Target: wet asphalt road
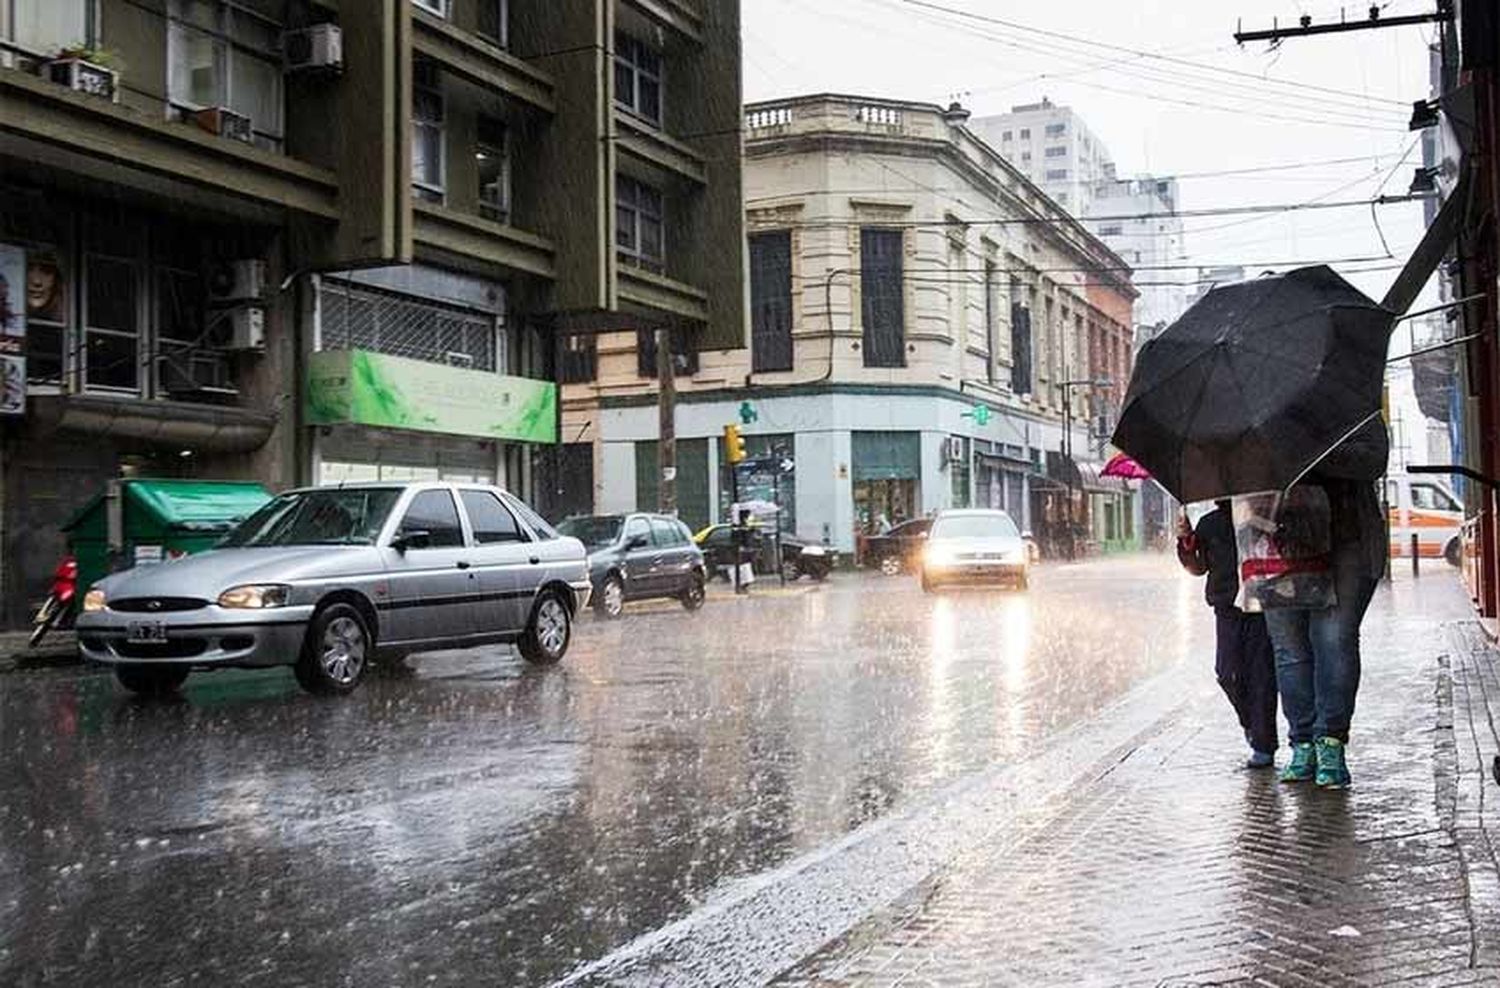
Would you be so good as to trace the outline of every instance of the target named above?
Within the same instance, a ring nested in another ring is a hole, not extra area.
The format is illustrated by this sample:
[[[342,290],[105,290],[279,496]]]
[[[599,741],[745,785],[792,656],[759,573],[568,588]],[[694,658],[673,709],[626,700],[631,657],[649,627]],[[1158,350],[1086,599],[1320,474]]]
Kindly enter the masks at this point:
[[[911,579],[847,576],[803,593],[711,602],[699,615],[655,606],[612,623],[585,620],[563,665],[531,670],[506,648],[416,657],[409,673],[370,681],[348,699],[311,699],[281,670],[196,675],[177,702],[135,701],[99,673],[41,672],[0,675],[0,985],[543,985],[700,905],[711,893],[837,838],[964,772],[1026,758],[1037,742],[1093,714],[1147,677],[1206,650],[1212,628],[1197,585],[1162,557],[1042,569],[1029,593],[966,592],[927,598]]]

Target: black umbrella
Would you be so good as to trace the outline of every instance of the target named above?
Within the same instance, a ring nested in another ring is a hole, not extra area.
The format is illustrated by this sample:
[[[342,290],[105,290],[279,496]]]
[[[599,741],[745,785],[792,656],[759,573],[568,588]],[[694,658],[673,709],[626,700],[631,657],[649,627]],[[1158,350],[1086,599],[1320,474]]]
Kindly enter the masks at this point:
[[[1190,502],[1288,487],[1344,439],[1372,423],[1380,412],[1385,365],[1394,316],[1324,265],[1213,289],[1139,353],[1113,442],[1142,465],[1180,501]]]

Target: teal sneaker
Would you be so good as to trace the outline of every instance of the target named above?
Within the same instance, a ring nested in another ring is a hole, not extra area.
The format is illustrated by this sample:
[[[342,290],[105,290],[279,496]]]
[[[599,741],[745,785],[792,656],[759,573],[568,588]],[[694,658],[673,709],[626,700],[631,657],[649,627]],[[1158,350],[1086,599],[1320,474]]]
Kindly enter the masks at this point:
[[[1317,750],[1312,742],[1292,742],[1291,747],[1292,755],[1291,760],[1280,773],[1281,782],[1303,782],[1313,780],[1318,771],[1318,761]]]
[[[1321,788],[1338,789],[1348,788],[1353,780],[1345,764],[1345,746],[1342,741],[1331,737],[1319,737],[1316,742],[1316,785]]]

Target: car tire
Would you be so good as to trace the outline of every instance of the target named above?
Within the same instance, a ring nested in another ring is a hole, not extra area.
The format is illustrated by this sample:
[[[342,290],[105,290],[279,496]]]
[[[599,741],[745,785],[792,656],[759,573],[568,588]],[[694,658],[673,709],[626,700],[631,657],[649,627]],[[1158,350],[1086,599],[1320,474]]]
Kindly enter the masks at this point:
[[[117,680],[124,688],[133,693],[149,696],[160,696],[169,695],[178,691],[188,677],[190,670],[187,666],[169,665],[120,665],[115,667],[115,673]]]
[[[706,593],[705,580],[702,574],[696,572],[691,575],[688,587],[681,596],[680,600],[685,610],[694,612],[702,608],[706,599]]]
[[[802,570],[798,562],[794,558],[783,559],[782,568],[782,576],[787,583],[794,583],[803,575]]]
[[[1448,564],[1456,568],[1461,567],[1462,563],[1462,547],[1459,539],[1455,538],[1449,541],[1445,547],[1444,552],[1444,557]]]
[[[902,567],[900,557],[889,555],[882,558],[879,563],[879,568],[881,573],[886,576],[895,576],[900,574]]]
[[[622,615],[625,600],[623,582],[617,574],[612,573],[607,575],[600,588],[595,604],[595,611],[600,617],[611,620],[617,619]]]
[[[294,671],[297,681],[306,691],[316,694],[347,694],[357,687],[370,667],[375,646],[368,625],[359,610],[347,603],[333,603],[315,613],[309,625]]]
[[[821,583],[827,580],[830,573],[830,568],[825,566],[820,566],[810,570],[808,574],[815,583]]]
[[[565,601],[556,591],[548,590],[541,594],[534,605],[524,633],[517,644],[519,652],[526,661],[534,665],[553,665],[563,658],[571,641],[572,615]]]

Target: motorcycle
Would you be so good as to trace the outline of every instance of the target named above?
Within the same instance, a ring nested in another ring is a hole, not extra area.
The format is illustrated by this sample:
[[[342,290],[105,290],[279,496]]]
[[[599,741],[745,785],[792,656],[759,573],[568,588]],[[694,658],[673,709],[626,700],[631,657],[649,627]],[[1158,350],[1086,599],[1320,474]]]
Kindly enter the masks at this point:
[[[53,574],[51,592],[33,618],[34,628],[29,640],[30,647],[36,647],[54,626],[62,628],[71,627],[76,614],[75,602],[77,586],[78,570],[76,559],[72,556],[67,556],[59,564]]]
[[[798,543],[787,540],[783,542],[783,572],[788,582],[794,582],[803,575],[808,575],[814,582],[821,582],[827,578],[836,562],[835,557],[827,547],[816,543]]]

